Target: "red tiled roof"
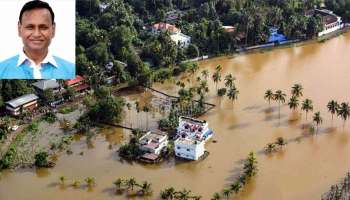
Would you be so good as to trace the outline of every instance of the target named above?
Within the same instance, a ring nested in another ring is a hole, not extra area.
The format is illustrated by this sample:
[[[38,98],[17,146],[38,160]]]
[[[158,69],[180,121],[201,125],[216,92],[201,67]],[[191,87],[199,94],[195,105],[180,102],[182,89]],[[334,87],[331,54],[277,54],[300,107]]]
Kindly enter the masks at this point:
[[[86,89],[90,87],[88,84],[85,83],[74,87],[75,92],[76,91],[80,91]]]
[[[150,160],[156,160],[158,157],[158,155],[153,153],[144,153],[146,154],[142,155],[142,159],[143,158]]]
[[[172,33],[179,32],[181,31],[177,28],[176,27],[176,26],[162,22],[158,23],[154,24],[153,23],[152,28],[159,30],[167,30],[171,32]]]
[[[78,75],[77,74],[76,78],[69,80],[68,80],[64,83],[68,86],[69,86],[82,81],[84,80],[84,78]]]

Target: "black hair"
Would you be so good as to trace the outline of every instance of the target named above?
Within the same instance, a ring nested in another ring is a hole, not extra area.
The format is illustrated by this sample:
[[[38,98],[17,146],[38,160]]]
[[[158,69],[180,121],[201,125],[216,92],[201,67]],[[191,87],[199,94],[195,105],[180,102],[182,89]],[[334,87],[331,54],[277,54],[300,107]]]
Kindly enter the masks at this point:
[[[25,11],[33,10],[34,9],[39,8],[43,8],[48,9],[51,15],[52,20],[52,24],[54,24],[54,13],[52,9],[49,4],[40,0],[34,0],[27,2],[22,8],[20,12],[19,19],[20,23],[21,22],[22,16]]]

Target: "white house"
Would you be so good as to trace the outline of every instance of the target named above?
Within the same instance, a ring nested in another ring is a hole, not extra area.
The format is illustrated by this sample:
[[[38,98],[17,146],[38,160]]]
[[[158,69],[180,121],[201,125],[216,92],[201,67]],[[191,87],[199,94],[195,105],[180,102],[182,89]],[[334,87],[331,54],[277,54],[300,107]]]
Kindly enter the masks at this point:
[[[319,35],[317,36],[321,36],[335,31],[340,29],[344,27],[341,17],[338,16],[331,11],[330,10],[322,9],[313,9],[315,10],[307,11],[309,12],[305,15],[310,16],[317,15],[321,17],[323,26],[323,30],[317,34]]]
[[[197,160],[204,154],[205,150],[204,146],[205,142],[204,140],[198,140],[190,138],[181,138],[181,137],[174,141],[175,147],[175,154],[178,158],[179,157],[191,160]]]
[[[139,147],[142,151],[158,155],[161,153],[162,149],[166,147],[168,143],[168,138],[167,134],[163,133],[157,133],[149,131],[139,139],[139,143],[140,145]]]
[[[193,160],[197,160],[203,155],[205,151],[205,146],[204,148],[205,143],[208,139],[212,137],[213,133],[208,127],[208,122],[201,120],[191,118],[187,117],[179,117],[179,125],[177,129],[177,138],[174,143],[175,145],[175,156],[183,158]]]
[[[177,44],[182,47],[186,47],[190,44],[191,40],[191,37],[184,34],[180,32],[176,33],[170,35],[172,41],[173,41]]]

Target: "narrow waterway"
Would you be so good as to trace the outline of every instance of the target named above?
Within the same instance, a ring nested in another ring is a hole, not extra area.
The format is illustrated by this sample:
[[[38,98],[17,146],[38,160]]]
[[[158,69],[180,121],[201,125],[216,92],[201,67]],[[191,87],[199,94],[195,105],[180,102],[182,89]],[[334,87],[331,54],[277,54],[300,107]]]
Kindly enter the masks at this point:
[[[216,97],[215,84],[209,79],[210,93],[206,100],[219,105],[201,118],[209,121],[209,126],[214,130],[216,143],[208,142],[207,147],[210,154],[205,160],[198,162],[182,162],[171,160],[158,165],[143,165],[121,161],[116,152],[121,143],[128,138],[128,131],[113,128],[104,130],[87,146],[85,138],[75,141],[72,147],[73,155],[60,155],[55,168],[46,170],[23,169],[12,172],[6,171],[2,173],[0,180],[0,200],[42,200],[113,199],[126,199],[126,197],[116,195],[113,183],[116,178],[121,177],[128,178],[133,177],[140,182],[146,180],[152,183],[154,195],[144,199],[157,199],[160,190],[172,186],[179,190],[185,188],[201,195],[206,200],[210,199],[214,192],[219,192],[226,186],[235,180],[242,166],[241,161],[252,151],[257,152],[259,172],[238,196],[231,199],[254,200],[260,199],[277,200],[319,200],[322,193],[326,192],[330,186],[342,178],[350,168],[350,122],[346,124],[344,130],[342,121],[336,117],[332,123],[331,114],[327,112],[326,104],[332,99],[342,102],[350,102],[350,32],[323,43],[313,43],[298,47],[274,50],[262,53],[216,58],[200,62],[200,71],[192,78],[199,76],[202,69],[208,69],[211,75],[219,63],[223,68],[222,75],[232,73],[236,78],[236,85],[240,91],[238,99],[234,104],[226,98],[221,101]],[[265,111],[270,107],[263,97],[266,89],[283,90],[289,100],[291,87],[294,83],[300,83],[304,88],[304,98],[312,99],[315,111],[320,111],[323,119],[318,135],[308,136],[301,127],[304,123],[311,122],[312,113],[308,113],[308,122],[302,112],[292,114],[287,105],[281,106],[281,116],[279,120],[277,103],[273,102],[271,106],[275,111],[271,113]],[[277,137],[285,137],[289,142],[282,151],[269,155],[261,153],[267,143],[274,142]],[[83,181],[88,176],[95,177],[97,185],[93,190],[89,190],[83,185],[77,189],[70,186],[73,180]],[[140,124],[145,128],[147,119],[145,113],[137,114],[131,110],[126,118],[127,123]],[[154,87],[170,94],[176,94],[177,87],[171,81],[163,84],[156,84]],[[134,93],[125,94],[126,98],[132,101],[141,98],[148,102],[153,96],[149,93]],[[149,115],[148,127],[155,127],[160,114]],[[68,178],[66,187],[59,186],[59,178],[62,174]],[[289,120],[301,115],[301,119],[296,121]],[[219,87],[223,87],[223,81]],[[334,125],[336,129],[330,129]]]

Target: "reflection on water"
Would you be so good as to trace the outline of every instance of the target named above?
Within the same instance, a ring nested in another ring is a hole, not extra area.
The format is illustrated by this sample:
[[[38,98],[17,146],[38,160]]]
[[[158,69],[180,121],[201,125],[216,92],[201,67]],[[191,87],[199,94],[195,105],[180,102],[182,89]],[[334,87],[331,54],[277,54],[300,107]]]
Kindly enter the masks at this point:
[[[114,128],[101,129],[101,134],[91,140],[95,147],[90,149],[85,137],[77,138],[72,147],[73,155],[61,155],[55,168],[49,169],[46,173],[32,169],[22,172],[10,173],[4,170],[0,184],[0,199],[52,199],[64,199],[68,200],[79,199],[126,199],[126,195],[115,195],[113,182],[119,177],[124,178],[134,177],[139,182],[150,181],[155,195],[146,199],[157,199],[160,190],[172,186],[179,190],[185,188],[203,196],[203,199],[210,199],[214,192],[219,192],[237,178],[242,166],[242,161],[250,151],[257,152],[259,173],[235,199],[244,200],[266,199],[273,200],[316,200],[333,184],[347,173],[350,165],[350,143],[349,139],[350,125],[346,124],[344,130],[342,121],[336,117],[332,120],[326,106],[332,98],[339,102],[350,101],[350,97],[343,91],[350,91],[349,69],[350,33],[322,43],[311,43],[307,45],[285,49],[279,49],[262,53],[216,58],[201,62],[199,73],[191,77],[179,77],[188,86],[195,81],[195,77],[200,76],[200,71],[207,68],[211,74],[219,63],[223,68],[222,77],[231,72],[236,78],[237,87],[240,91],[238,99],[234,104],[226,98],[220,100],[216,97],[215,84],[209,79],[210,92],[205,100],[221,104],[201,118],[208,121],[215,134],[213,139],[217,143],[207,142],[207,148],[210,154],[205,160],[197,162],[185,162],[171,159],[158,165],[146,165],[121,160],[115,150],[130,137],[130,131]],[[317,134],[311,134],[307,126],[312,123],[312,113],[308,113],[308,119],[304,118],[306,113],[299,110],[292,111],[286,106],[281,106],[279,115],[277,102],[271,102],[270,107],[263,97],[266,89],[283,90],[290,97],[290,87],[296,83],[301,83],[304,89],[304,96],[313,100],[315,111],[320,111],[323,121]],[[142,106],[151,102],[156,98],[150,91],[125,91],[122,95],[133,104],[133,109],[125,112],[125,122],[133,126],[155,129],[157,119],[161,117],[161,113],[149,114],[135,111],[135,101],[139,101]],[[89,176],[95,177],[97,185],[91,192],[86,189],[68,187],[61,191],[59,185],[47,186],[58,182],[60,175],[66,176],[69,185],[75,179],[83,180]],[[277,137],[283,137],[289,142],[283,149],[270,155],[265,155],[262,151],[267,143],[275,142]],[[168,82],[161,84],[154,84],[156,88],[176,96],[178,87]],[[222,81],[217,88],[225,86]],[[190,78],[190,82],[185,81]]]
[[[36,167],[35,172],[37,176],[37,177],[41,178],[46,177],[50,175],[50,172],[48,168],[37,168]]]

